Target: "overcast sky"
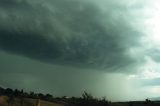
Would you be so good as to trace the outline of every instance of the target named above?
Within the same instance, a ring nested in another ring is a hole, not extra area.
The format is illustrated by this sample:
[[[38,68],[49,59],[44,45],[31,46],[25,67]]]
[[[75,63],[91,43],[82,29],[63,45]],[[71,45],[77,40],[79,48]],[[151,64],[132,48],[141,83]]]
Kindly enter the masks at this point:
[[[98,97],[105,97],[110,100],[114,101],[131,100],[142,100],[149,97],[155,97],[160,95],[160,29],[160,0],[79,0],[0,0],[0,85],[3,87],[7,87],[23,89],[27,91],[32,91],[46,93],[50,93],[56,96],[80,96],[84,90]]]

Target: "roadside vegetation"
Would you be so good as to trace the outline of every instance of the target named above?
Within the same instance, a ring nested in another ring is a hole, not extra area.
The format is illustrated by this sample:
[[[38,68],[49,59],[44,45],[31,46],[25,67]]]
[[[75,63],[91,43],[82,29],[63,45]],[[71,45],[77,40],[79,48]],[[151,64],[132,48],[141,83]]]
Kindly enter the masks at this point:
[[[23,101],[26,98],[41,100],[48,101],[48,102],[52,102],[56,103],[63,104],[66,106],[107,106],[112,102],[107,101],[104,97],[102,98],[96,98],[94,97],[90,94],[86,92],[83,93],[81,97],[65,97],[67,96],[59,97],[54,97],[54,96],[50,94],[46,94],[30,92],[28,93],[29,92],[24,92],[24,90],[20,90],[16,89],[14,90],[10,88],[6,88],[6,89],[0,87],[0,96],[6,96],[8,97],[7,101],[10,106],[12,106],[13,103],[14,105],[15,99],[16,98],[17,98],[22,102],[21,104],[20,102],[21,106],[23,106]]]

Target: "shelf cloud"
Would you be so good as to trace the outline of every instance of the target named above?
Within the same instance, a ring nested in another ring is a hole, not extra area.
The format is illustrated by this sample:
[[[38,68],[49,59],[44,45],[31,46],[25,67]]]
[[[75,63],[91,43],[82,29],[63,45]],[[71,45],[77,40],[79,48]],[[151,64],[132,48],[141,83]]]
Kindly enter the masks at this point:
[[[138,28],[132,24],[136,22],[136,15],[134,15],[134,5],[126,5],[125,7],[119,2],[114,3],[114,1],[107,0],[102,2],[106,2],[107,6],[103,6],[103,3],[99,3],[95,0],[96,1],[64,0],[59,1],[57,0],[52,1],[50,0],[42,0],[38,1],[34,0],[1,0],[0,3],[1,7],[0,12],[0,49],[7,52],[25,56],[34,59],[45,62],[54,63],[52,64],[71,65],[76,67],[87,68],[97,68],[102,69],[115,70],[119,69],[123,67],[134,66],[137,62],[128,52],[130,48],[141,45],[139,39],[142,35]]]

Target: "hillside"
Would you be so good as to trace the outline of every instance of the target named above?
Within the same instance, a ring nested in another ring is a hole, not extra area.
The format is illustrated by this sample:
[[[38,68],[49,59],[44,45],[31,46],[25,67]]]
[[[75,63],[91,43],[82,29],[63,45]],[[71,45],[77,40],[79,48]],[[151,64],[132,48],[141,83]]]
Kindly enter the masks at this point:
[[[53,96],[49,94],[45,94],[30,92],[31,93],[24,92],[22,89],[21,91],[16,89],[14,90],[13,90],[9,88],[3,89],[5,88],[0,88],[0,106],[160,106],[160,102],[158,101],[152,101],[148,99],[147,99],[144,101],[137,101],[119,102],[112,102],[108,101],[104,98],[96,98],[94,97],[90,94],[86,92],[85,91],[82,95],[82,97],[65,97],[67,96],[61,97],[53,97]]]
[[[25,91],[16,89],[14,90],[10,88],[6,88],[6,89],[0,87],[0,91],[1,101],[0,100],[1,105],[0,106],[65,106],[63,105],[68,106],[108,106],[109,102],[104,98],[96,98],[94,97],[90,94],[86,92],[83,93],[81,97],[65,97],[67,96],[59,97],[53,97],[52,95],[48,94],[36,93],[32,92],[28,93],[29,92],[23,92]]]
[[[12,101],[9,97],[5,96],[0,96],[0,106],[65,106],[65,104],[63,103],[58,103],[50,102],[38,99],[24,98],[13,98]]]
[[[24,98],[15,98],[12,100],[8,99],[10,98],[6,96],[0,96],[0,106],[77,106],[75,105],[68,104],[64,102],[62,104],[62,102],[60,103],[50,102],[38,99]],[[153,101],[155,102],[147,101],[134,101],[130,102],[114,102],[107,105],[94,105],[97,106],[160,106],[160,102],[156,101],[158,102]],[[93,106],[91,105],[80,105],[83,106]]]

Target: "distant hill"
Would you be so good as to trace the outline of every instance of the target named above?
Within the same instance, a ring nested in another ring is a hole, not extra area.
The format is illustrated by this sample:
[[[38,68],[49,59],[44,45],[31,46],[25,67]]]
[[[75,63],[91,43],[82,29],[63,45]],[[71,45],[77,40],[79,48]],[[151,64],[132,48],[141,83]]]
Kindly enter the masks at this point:
[[[160,101],[160,97],[153,97],[148,99],[152,100],[150,101]]]

